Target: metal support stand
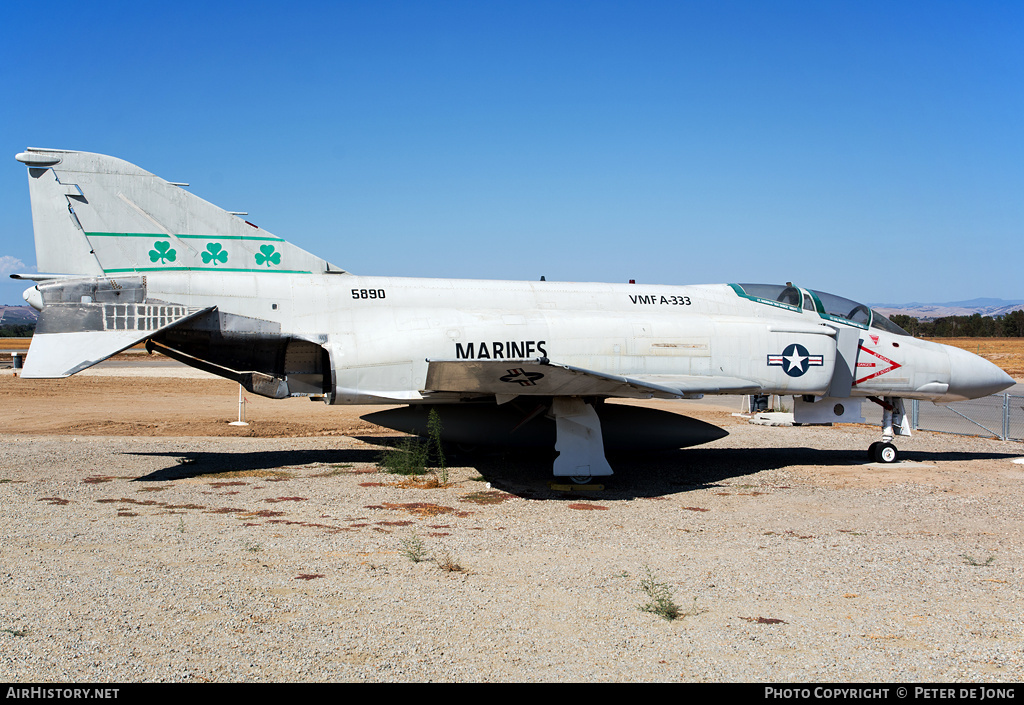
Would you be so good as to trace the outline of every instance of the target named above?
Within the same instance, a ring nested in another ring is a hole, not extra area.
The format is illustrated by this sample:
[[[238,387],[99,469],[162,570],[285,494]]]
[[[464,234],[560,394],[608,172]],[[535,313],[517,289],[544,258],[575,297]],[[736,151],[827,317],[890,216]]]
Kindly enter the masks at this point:
[[[245,401],[243,395],[243,388],[239,384],[238,418],[238,421],[229,422],[229,425],[240,426],[245,426],[250,425],[244,420],[245,416],[244,411]]]

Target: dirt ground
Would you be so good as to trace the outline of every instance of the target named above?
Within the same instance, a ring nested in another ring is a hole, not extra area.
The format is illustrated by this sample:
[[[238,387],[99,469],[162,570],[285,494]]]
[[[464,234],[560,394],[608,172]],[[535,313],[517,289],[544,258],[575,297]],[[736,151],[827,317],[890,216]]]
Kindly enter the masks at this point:
[[[326,407],[303,398],[273,400],[248,393],[244,394],[244,414],[249,426],[231,426],[228,422],[238,420],[238,385],[230,381],[211,377],[181,378],[169,377],[92,375],[82,373],[63,380],[23,380],[10,374],[0,376],[0,426],[5,433],[59,435],[298,437],[332,435],[347,436],[392,433],[358,419],[361,415],[387,407]]]
[[[240,417],[238,384],[176,366],[164,372],[121,362],[121,367],[102,365],[64,380],[24,380],[9,372],[0,376],[0,428],[5,433],[23,435],[183,437],[248,437],[271,438],[326,436],[362,437],[403,435],[361,420],[361,416],[393,406],[330,406],[303,398],[275,400],[244,392],[242,412],[247,426],[229,425]],[[730,397],[714,402],[648,402],[644,403],[703,418],[718,425],[733,422],[731,412],[739,409],[735,398]],[[191,374],[191,378],[174,375]]]

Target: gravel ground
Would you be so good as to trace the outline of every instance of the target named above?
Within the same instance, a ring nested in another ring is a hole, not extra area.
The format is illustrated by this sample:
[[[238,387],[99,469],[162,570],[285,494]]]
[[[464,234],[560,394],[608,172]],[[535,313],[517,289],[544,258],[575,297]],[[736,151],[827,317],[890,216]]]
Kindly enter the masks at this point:
[[[423,487],[374,471],[382,438],[149,437],[13,435],[0,442],[0,682],[478,681],[937,682],[1017,683],[1024,673],[1022,539],[1022,444],[922,433],[899,442],[905,461],[885,468],[866,463],[865,448],[879,433],[870,427],[763,427],[718,411],[703,416],[726,427],[731,435],[705,447],[611,460],[618,473],[599,489],[566,491],[552,486],[548,458],[507,453],[452,459],[448,486]],[[671,621],[641,609],[645,576],[668,588],[682,615]]]

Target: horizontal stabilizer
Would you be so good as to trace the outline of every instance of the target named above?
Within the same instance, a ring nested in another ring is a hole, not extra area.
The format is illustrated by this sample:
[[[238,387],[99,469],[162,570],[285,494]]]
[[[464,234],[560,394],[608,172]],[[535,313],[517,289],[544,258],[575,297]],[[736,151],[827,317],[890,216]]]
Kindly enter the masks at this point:
[[[553,363],[544,358],[524,360],[429,360],[425,392],[449,392],[479,394],[551,396],[592,396],[634,398],[677,398],[702,394],[737,393],[760,390],[760,385],[748,380],[687,375],[655,375],[627,377],[606,374],[582,368]]]
[[[148,338],[161,331],[210,311],[213,307],[199,309],[162,303],[116,304],[87,303],[83,304],[60,304],[47,306],[40,315],[21,376],[27,378],[49,379],[67,377],[90,367]]]
[[[47,281],[57,279],[67,279],[72,278],[77,275],[63,274],[41,273],[13,273],[9,275],[11,279],[33,281]]]

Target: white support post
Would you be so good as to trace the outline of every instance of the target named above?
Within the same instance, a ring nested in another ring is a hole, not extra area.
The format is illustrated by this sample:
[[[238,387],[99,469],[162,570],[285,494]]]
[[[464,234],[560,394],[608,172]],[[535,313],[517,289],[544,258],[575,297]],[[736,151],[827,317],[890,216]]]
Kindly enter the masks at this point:
[[[238,421],[229,422],[229,425],[242,426],[250,425],[244,420],[245,416],[244,411],[245,401],[243,395],[243,389],[241,385],[239,385]]]

